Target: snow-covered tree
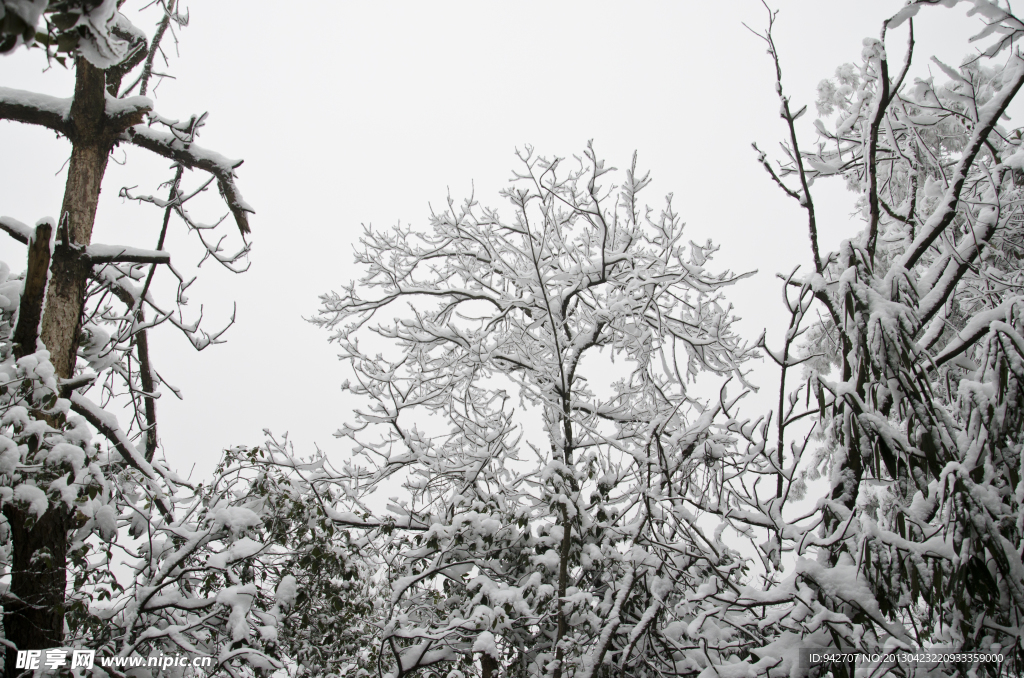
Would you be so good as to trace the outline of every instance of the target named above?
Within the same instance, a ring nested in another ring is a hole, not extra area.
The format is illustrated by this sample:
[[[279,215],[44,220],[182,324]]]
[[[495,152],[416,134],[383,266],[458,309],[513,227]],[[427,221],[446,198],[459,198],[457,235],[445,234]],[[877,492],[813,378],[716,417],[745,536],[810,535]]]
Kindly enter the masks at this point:
[[[191,486],[155,461],[140,470],[126,464],[133,443],[116,427],[116,419],[97,408],[94,416],[121,439],[120,444],[101,450],[90,421],[71,412],[72,402],[63,397],[45,350],[17,358],[10,346],[11,320],[22,281],[14,279],[1,284],[5,307],[0,313],[0,372],[4,381],[0,391],[1,500],[7,517],[12,507],[22,512],[30,529],[63,506],[67,511],[66,560],[60,569],[52,566],[53,533],[30,532],[33,542],[17,542],[7,524],[2,535],[7,573],[18,549],[34,548],[35,561],[51,567],[30,575],[52,577],[42,595],[71,588],[59,601],[67,631],[60,639],[43,639],[52,647],[95,649],[101,657],[146,657],[159,652],[211,658],[213,671],[237,676],[298,665],[332,669],[358,653],[362,627],[372,619],[376,592],[353,544],[340,540],[334,522],[318,501],[325,493],[305,479],[317,476],[324,460],[297,461],[286,445],[272,442],[263,448],[228,450],[210,480]],[[24,602],[5,595],[4,614],[11,628],[25,622]],[[124,675],[119,669],[107,667],[109,675]]]
[[[57,219],[42,219],[33,229],[10,217],[0,217],[0,229],[28,246],[27,273],[14,279],[4,264],[0,336],[0,446],[4,447],[0,479],[2,576],[9,581],[3,597],[4,644],[7,649],[43,649],[74,641],[77,646],[130,654],[152,650],[162,637],[191,651],[215,655],[226,668],[239,656],[274,666],[273,652],[258,643],[246,643],[252,610],[262,609],[243,570],[285,536],[267,537],[258,549],[251,538],[258,530],[273,531],[249,505],[261,501],[223,486],[227,479],[191,487],[157,458],[156,399],[164,384],[150,361],[148,331],[158,324],[175,325],[200,349],[219,339],[187,320],[178,306],[189,283],[172,265],[163,244],[174,216],[197,235],[205,255],[234,270],[247,252],[248,207],[236,187],[234,170],[239,164],[195,143],[205,115],[178,121],[157,115],[147,94],[163,35],[186,22],[172,0],[155,4],[160,16],[152,39],[133,26],[113,2],[3,2],[3,26],[20,30],[14,17],[33,28],[43,15],[45,28],[32,43],[53,60],[74,65],[76,90],[66,99],[0,87],[0,119],[44,126],[70,141],[70,159],[64,199]],[[124,197],[154,204],[161,212],[153,250],[93,243],[99,195],[110,153],[118,145],[134,146],[169,159],[173,174],[166,199],[121,192]],[[193,220],[185,203],[214,182],[243,237],[243,245],[232,255],[207,235],[213,227]],[[276,562],[302,551],[280,547],[268,558],[259,596],[282,581]],[[178,295],[164,305],[151,285],[159,266],[178,277]],[[266,628],[294,603],[294,579],[267,609]],[[127,400],[130,422],[122,427],[114,410],[103,409],[120,397]],[[237,477],[245,466],[229,453],[224,477]],[[199,587],[189,573],[198,557],[208,573]],[[14,652],[6,651],[5,673],[15,675]],[[126,582],[116,574],[126,561],[135,577]],[[194,169],[204,178],[191,187],[185,181]]]
[[[991,42],[955,68],[933,58],[938,77],[914,78],[914,15],[934,2],[913,2],[884,23],[880,39],[865,39],[861,65],[843,65],[819,87],[818,111],[837,117],[834,126],[817,120],[818,140],[811,146],[799,144],[796,120],[803,114],[783,92],[779,59],[770,29],[763,35],[774,61],[782,117],[789,131],[783,164],[758,155],[773,181],[805,210],[810,246],[810,265],[784,279],[791,323],[782,349],[769,352],[783,368],[776,428],[737,426],[747,451],[728,460],[734,470],[724,476],[721,491],[699,505],[734,525],[764,536],[757,549],[764,564],[763,580],[735,588],[716,583],[701,594],[717,624],[728,621],[744,638],[719,670],[782,676],[811,669],[801,663],[800,650],[865,651],[935,648],[954,653],[1002,654],[1003,665],[969,656],[928,666],[931,675],[1016,675],[1021,669],[1023,499],[1021,389],[1024,382],[1024,337],[1022,325],[1021,134],[1004,126],[1008,109],[1024,82],[1024,64],[1017,46],[1024,24],[1005,7],[981,0],[969,4],[985,25],[976,40]],[[858,194],[865,227],[832,253],[820,251],[812,183],[839,176]],[[833,664],[817,669],[852,678],[855,670],[911,676],[913,664],[882,662],[874,665]],[[829,480],[826,494],[815,502],[795,503],[819,473]],[[909,37],[901,65],[889,60],[890,35],[898,30]],[[803,385],[788,392],[786,376],[805,364]],[[814,431],[791,429],[818,409]]]
[[[234,270],[247,252],[248,209],[234,182],[235,163],[196,145],[204,115],[177,122],[157,115],[146,96],[162,36],[185,20],[167,0],[152,38],[132,26],[113,2],[0,0],[0,51],[34,48],[76,69],[75,95],[67,100],[0,88],[0,118],[48,127],[72,142],[68,184],[60,215],[29,227],[4,216],[0,228],[29,248],[23,277],[0,264],[0,553],[6,648],[86,647],[127,658],[167,650],[214,657],[216,673],[265,676],[279,670],[312,675],[651,676],[854,675],[855,665],[808,666],[802,652],[929,648],[1004,655],[1008,663],[952,661],[930,668],[937,675],[1020,673],[1024,591],[1021,391],[1024,367],[1020,183],[1024,175],[1024,139],[1003,121],[1024,80],[1024,63],[1015,46],[1024,26],[1005,6],[973,0],[985,47],[955,68],[935,60],[938,78],[915,78],[913,16],[934,0],[913,1],[864,44],[861,65],[845,65],[819,87],[819,138],[801,146],[797,121],[807,110],[790,105],[769,23],[767,41],[788,136],[783,163],[758,155],[770,178],[806,212],[811,264],[782,277],[788,329],[780,346],[738,339],[723,289],[745,275],[714,271],[715,245],[690,242],[670,199],[656,212],[638,198],[650,181],[635,165],[617,176],[589,147],[575,162],[523,152],[503,210],[450,199],[423,229],[366,230],[355,255],[363,276],[324,300],[316,322],[331,332],[353,374],[345,387],[363,403],[339,433],[354,453],[336,466],[322,454],[300,459],[286,440],[227,450],[212,478],[187,483],[158,455],[155,397],[164,385],[149,357],[148,330],[170,322],[200,348],[217,341],[156,297],[152,279],[163,265],[188,287],[162,246],[172,220],[194,231],[205,254]],[[152,251],[92,243],[99,192],[110,151],[123,143],[171,160],[167,197],[121,192],[162,211]],[[820,251],[812,182],[840,176],[859,197],[865,227],[832,253]],[[184,204],[215,182],[244,239],[236,254],[225,253]],[[781,367],[777,407],[756,420],[740,412],[749,360],[761,352]],[[888,34],[907,32],[907,57],[890,73]],[[870,666],[878,674],[912,675],[913,665]],[[112,407],[124,393],[131,419],[122,427]]]
[[[330,491],[309,480],[319,475],[324,459],[298,461],[287,446],[272,439],[265,447],[228,449],[211,478],[198,486],[176,488],[174,521],[155,518],[132,489],[131,478],[119,478],[115,486],[118,528],[135,539],[120,535],[106,547],[106,557],[75,571],[92,585],[79,610],[68,616],[72,633],[67,645],[94,648],[102,655],[128,657],[164,652],[214,658],[211,672],[236,676],[269,674],[282,668],[311,667],[323,673],[337,672],[359,653],[367,623],[374,618],[376,591],[354,545],[346,541],[325,508]],[[133,570],[126,583],[114,590],[117,562]],[[93,592],[104,585],[108,587],[107,601]]]
[[[1004,657],[1003,665],[968,657],[928,667],[939,676],[1021,670],[1023,483],[1021,474],[1024,349],[1020,297],[1022,137],[1003,121],[1024,80],[1024,62],[1015,47],[1024,25],[1007,7],[977,0],[970,11],[984,19],[983,48],[955,68],[934,60],[937,78],[915,78],[913,16],[931,2],[910,3],[864,45],[862,65],[844,65],[819,88],[819,111],[837,122],[817,121],[818,142],[800,146],[797,121],[807,110],[790,104],[770,28],[764,35],[774,62],[781,113],[789,135],[781,165],[757,151],[769,177],[806,212],[811,264],[782,277],[789,325],[781,346],[759,345],[781,369],[777,408],[759,420],[741,417],[735,398],[696,400],[690,378],[701,371],[737,376],[748,351],[728,330],[729,311],[714,298],[727,278],[706,273],[710,248],[693,245],[685,257],[670,207],[660,219],[644,218],[634,198],[645,182],[630,170],[620,189],[600,190],[603,167],[589,151],[581,169],[560,175],[564,163],[523,154],[526,169],[505,195],[513,205],[512,221],[472,200],[432,216],[430,231],[367,232],[356,255],[367,274],[341,293],[327,296],[318,322],[332,329],[357,378],[347,386],[368,404],[343,431],[359,455],[335,477],[349,512],[329,512],[335,523],[363,528],[392,596],[380,624],[378,669],[398,676],[428,665],[442,674],[658,675],[854,675],[855,665],[808,666],[806,652],[933,648]],[[832,253],[820,251],[812,182],[841,176],[859,196],[865,227]],[[405,490],[382,519],[367,493],[400,482]],[[906,57],[891,71],[886,38],[898,30],[908,35]],[[914,665],[883,663],[870,670],[911,676]],[[806,494],[825,483],[824,497]]]
[[[376,669],[400,676],[431,665],[441,675],[471,671],[477,654],[482,675],[594,676],[611,664],[636,677],[674,670],[660,639],[678,619],[674,609],[714,571],[729,581],[738,577],[744,562],[679,502],[710,474],[719,446],[716,420],[722,412],[718,386],[699,392],[694,382],[703,374],[744,383],[744,362],[756,353],[732,332],[733,316],[722,289],[745,276],[712,270],[715,245],[689,242],[670,198],[659,213],[642,205],[638,195],[650,181],[633,165],[611,186],[612,172],[589,146],[576,163],[520,152],[521,169],[503,194],[512,214],[467,200],[431,215],[429,228],[365,232],[355,257],[366,273],[341,292],[324,296],[317,323],[330,330],[354,373],[346,388],[366,403],[340,434],[354,443],[355,456],[336,477],[350,510],[331,512],[338,524],[364,528],[391,595],[380,624]],[[407,494],[392,501],[386,518],[367,495],[401,484]]]
[[[117,18],[119,3],[107,0],[0,0],[0,54],[10,52],[23,45],[41,44],[55,47],[60,53],[59,60],[63,63],[67,55],[75,53],[88,54],[95,62],[100,59],[114,63],[121,63],[129,52],[141,47],[134,38],[130,24],[120,22]],[[143,56],[147,50],[141,49]]]

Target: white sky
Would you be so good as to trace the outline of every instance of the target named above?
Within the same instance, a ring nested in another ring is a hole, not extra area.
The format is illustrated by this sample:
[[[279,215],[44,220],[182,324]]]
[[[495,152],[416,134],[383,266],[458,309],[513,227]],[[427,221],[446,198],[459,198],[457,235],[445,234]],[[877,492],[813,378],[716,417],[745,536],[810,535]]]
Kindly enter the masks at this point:
[[[545,155],[578,155],[590,138],[609,165],[627,168],[634,148],[654,179],[645,199],[657,209],[669,191],[695,242],[711,238],[723,246],[711,267],[761,271],[729,292],[751,342],[768,326],[770,340],[781,337],[782,308],[777,274],[809,260],[805,219],[795,203],[770,183],[749,145],[754,141],[774,156],[786,131],[777,114],[772,65],[761,42],[741,25],[766,26],[766,11],[758,0],[722,2],[321,2],[293,13],[259,0],[190,1],[191,25],[180,34],[179,55],[170,47],[170,75],[155,91],[156,110],[169,119],[210,111],[199,144],[245,160],[238,174],[242,194],[254,206],[252,268],[242,276],[226,275],[207,262],[189,296],[193,313],[201,302],[211,330],[227,319],[237,301],[238,321],[223,344],[197,354],[173,328],[164,328],[152,339],[154,364],[186,397],[181,403],[167,392],[158,403],[161,443],[173,468],[209,472],[225,445],[261,443],[263,428],[290,433],[300,452],[345,450],[331,435],[351,414],[339,388],[345,373],[324,333],[303,320],[315,314],[319,296],[353,277],[352,246],[363,226],[425,225],[430,203],[442,207],[448,191],[459,201],[474,188],[481,203],[500,206],[498,191],[512,174],[515,147],[530,143]],[[809,103],[808,124],[814,119],[815,86],[842,62],[859,62],[862,37],[877,36],[882,20],[902,6],[902,0],[823,1],[779,0],[776,30],[786,89],[797,107]],[[0,213],[30,224],[59,212],[69,145],[47,131],[0,123]],[[117,151],[105,181],[93,242],[154,247],[160,226],[160,211],[123,202],[117,192],[127,184],[146,194],[168,177],[167,162],[133,149]],[[916,21],[919,70],[935,52],[956,63],[968,52],[963,38],[981,25],[961,9],[925,8]],[[0,58],[0,85],[70,97],[73,77],[58,66],[47,72],[40,50]],[[849,216],[853,198],[840,184],[815,186],[823,251],[860,228]],[[178,268],[188,269],[199,257],[179,221],[168,244]],[[0,234],[0,256],[16,271],[24,267],[24,247]],[[902,28],[887,41],[891,61],[901,63],[906,46]],[[213,199],[199,215],[211,221],[223,211]],[[151,9],[137,23],[150,34],[158,15]],[[222,231],[237,245],[237,231],[227,223]]]

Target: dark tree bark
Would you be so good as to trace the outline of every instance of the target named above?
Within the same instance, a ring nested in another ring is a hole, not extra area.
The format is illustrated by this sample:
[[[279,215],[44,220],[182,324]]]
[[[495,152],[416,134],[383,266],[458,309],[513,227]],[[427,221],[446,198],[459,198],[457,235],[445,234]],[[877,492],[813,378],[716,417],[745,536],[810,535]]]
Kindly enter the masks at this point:
[[[62,506],[51,506],[38,520],[9,502],[4,508],[4,515],[8,521],[13,545],[10,594],[4,599],[4,632],[7,640],[20,649],[45,649],[62,645],[64,626],[67,551],[68,545],[69,514]],[[21,672],[15,668],[16,652],[7,649],[4,675],[13,677]]]
[[[73,144],[64,198],[58,223],[40,332],[38,310],[43,298],[36,290],[41,253],[30,247],[27,293],[19,313],[20,351],[22,356],[35,350],[36,331],[49,352],[58,378],[67,379],[74,375],[86,289],[91,262],[83,250],[91,241],[102,181],[110,153],[118,136],[131,124],[141,122],[142,110],[114,120],[105,113],[106,73],[80,57],[76,61],[76,84],[70,119],[59,124]],[[13,545],[11,586],[4,613],[4,636],[19,649],[44,649],[63,645],[68,537],[73,519],[63,502],[51,505],[39,519],[13,504],[7,504],[3,512],[10,525]],[[16,676],[16,652],[6,651],[5,675]],[[48,250],[49,231],[42,246]],[[37,229],[37,240],[43,235]]]
[[[498,661],[485,652],[481,654],[481,678],[498,678],[499,666]]]
[[[21,648],[43,649],[32,644],[62,637],[64,616],[64,598],[67,545],[67,511],[51,509],[37,518],[9,503],[3,509],[9,525],[13,547],[11,594],[4,602],[4,637]],[[36,351],[50,259],[50,224],[42,223],[36,227],[34,239],[29,242],[27,273],[13,339],[15,356],[19,359]],[[5,675],[14,676],[16,653],[6,652]]]
[[[27,272],[19,308],[17,322],[13,336],[14,354],[19,359],[36,351],[51,254],[50,247],[51,226],[47,223],[40,223],[36,228],[34,237],[29,244]]]

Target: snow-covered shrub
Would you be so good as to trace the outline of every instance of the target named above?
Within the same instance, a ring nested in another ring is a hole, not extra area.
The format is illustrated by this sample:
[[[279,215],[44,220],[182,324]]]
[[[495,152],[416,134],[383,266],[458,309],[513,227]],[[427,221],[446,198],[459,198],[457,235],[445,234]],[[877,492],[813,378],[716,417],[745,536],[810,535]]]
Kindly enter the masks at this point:
[[[102,656],[147,656],[156,651],[214,657],[216,669],[245,676],[255,667],[274,669],[297,664],[331,668],[358,654],[361,638],[358,629],[373,618],[372,585],[334,524],[303,478],[317,463],[295,461],[284,445],[227,450],[212,479],[192,487],[155,459],[151,464],[118,427],[116,419],[78,395],[63,398],[45,349],[16,358],[11,339],[22,279],[7,280],[9,267],[0,265],[0,468],[0,580],[9,589],[13,578],[23,578],[38,597],[4,598],[5,624],[20,624],[24,608],[55,599],[64,601],[65,646],[95,650]],[[103,447],[88,419],[71,411],[82,407],[121,444]],[[13,549],[28,549],[31,568],[12,569]],[[67,539],[50,539],[47,534],[66,531]]]

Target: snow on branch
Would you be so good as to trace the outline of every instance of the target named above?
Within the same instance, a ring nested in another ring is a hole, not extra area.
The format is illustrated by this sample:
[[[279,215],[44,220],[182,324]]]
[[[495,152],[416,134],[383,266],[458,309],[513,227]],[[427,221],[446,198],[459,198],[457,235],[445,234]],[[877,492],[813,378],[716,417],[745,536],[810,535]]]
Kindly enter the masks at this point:
[[[162,250],[150,250],[124,246],[92,244],[85,247],[84,253],[91,263],[95,264],[108,263],[139,263],[170,264],[170,253]]]
[[[949,185],[943,195],[940,203],[922,227],[921,231],[902,257],[892,267],[889,278],[914,266],[930,246],[949,225],[956,215],[961,193],[971,168],[999,120],[1024,83],[1024,60],[1015,55],[1002,77],[1003,87],[986,103],[978,108],[979,118],[973,127],[973,131],[958,161],[949,174]]]
[[[85,396],[72,392],[69,397],[73,410],[82,416],[103,435],[107,438],[128,465],[134,468],[150,481],[149,487],[153,493],[154,499],[168,523],[173,521],[173,507],[167,501],[164,490],[160,487],[160,474],[142,456],[120,428],[115,417],[97,406]]]
[[[217,153],[203,148],[191,143],[186,143],[174,134],[162,132],[143,125],[135,125],[124,132],[124,140],[181,164],[190,169],[200,169],[209,173],[216,177],[219,189],[234,216],[240,232],[244,235],[249,233],[248,214],[255,212],[244,200],[235,183],[235,169],[243,163],[239,160],[231,160]]]
[[[6,216],[0,218],[0,229],[3,229],[6,233],[19,242],[23,244],[28,244],[33,235],[33,229],[19,221]]]
[[[71,130],[69,123],[71,104],[71,98],[60,98],[42,94],[4,87],[0,87],[0,119],[44,126],[66,136]]]

